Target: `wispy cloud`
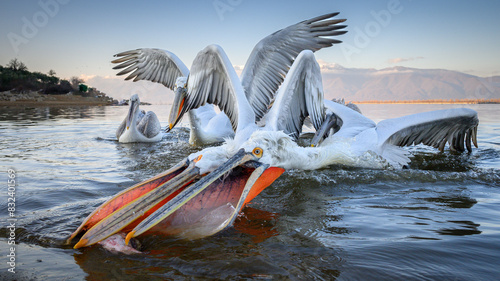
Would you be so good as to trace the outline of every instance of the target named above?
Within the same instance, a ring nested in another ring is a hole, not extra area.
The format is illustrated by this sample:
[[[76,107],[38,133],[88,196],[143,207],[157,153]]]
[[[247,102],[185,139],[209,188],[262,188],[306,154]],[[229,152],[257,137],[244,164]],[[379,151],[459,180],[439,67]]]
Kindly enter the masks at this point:
[[[387,61],[390,64],[395,64],[403,62],[419,60],[424,59],[424,57],[420,56],[416,57],[402,58],[392,58]]]

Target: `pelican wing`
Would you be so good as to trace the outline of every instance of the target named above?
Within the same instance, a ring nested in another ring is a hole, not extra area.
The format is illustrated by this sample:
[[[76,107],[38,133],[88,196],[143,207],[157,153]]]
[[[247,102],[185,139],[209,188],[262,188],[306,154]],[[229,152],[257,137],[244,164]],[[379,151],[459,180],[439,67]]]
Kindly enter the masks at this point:
[[[143,118],[140,119],[140,121],[137,126],[138,131],[140,131],[144,136],[148,138],[152,138],[156,136],[160,133],[161,127],[160,122],[155,113],[151,111],[148,111]]]
[[[254,48],[243,70],[241,79],[247,98],[255,113],[257,120],[260,120],[266,112],[270,103],[296,57],[302,50],[310,50],[315,51],[325,47],[329,47],[334,44],[341,43],[341,41],[327,37],[340,35],[348,32],[342,29],[347,26],[338,24],[345,21],[345,19],[333,19],[339,13],[332,13],[306,20],[278,31],[262,39]]]
[[[176,80],[179,77],[188,77],[189,71],[185,64],[175,55],[168,51],[158,49],[144,48],[138,49],[124,52],[114,55],[118,58],[111,62],[114,63],[119,64],[112,69],[123,69],[116,75],[128,75],[125,80],[133,79],[134,82],[141,80],[145,80],[160,83],[172,90],[174,89]]]
[[[204,105],[208,103],[216,105],[229,117],[233,128],[235,132],[241,121],[254,123],[255,119],[253,112],[248,104],[240,81],[234,69],[222,48],[217,45],[210,45],[198,53],[192,64],[191,71],[187,83],[187,97],[181,115],[190,110]]]
[[[315,129],[319,129],[324,120],[324,115],[323,92],[321,75],[319,66],[315,59],[312,51],[307,50],[300,53],[290,69],[284,81],[283,85],[279,89],[272,107],[265,117],[267,126],[274,130],[281,130],[297,139],[301,133],[305,118],[309,115]]]
[[[440,110],[415,114],[397,118],[385,120],[378,123],[377,128],[378,137],[380,146],[387,143],[399,146],[407,146],[420,143],[438,148],[442,151],[447,142],[451,150],[463,152],[466,146],[468,151],[472,151],[471,144],[472,141],[477,148],[477,128],[479,122],[477,112],[471,109],[463,108]]]

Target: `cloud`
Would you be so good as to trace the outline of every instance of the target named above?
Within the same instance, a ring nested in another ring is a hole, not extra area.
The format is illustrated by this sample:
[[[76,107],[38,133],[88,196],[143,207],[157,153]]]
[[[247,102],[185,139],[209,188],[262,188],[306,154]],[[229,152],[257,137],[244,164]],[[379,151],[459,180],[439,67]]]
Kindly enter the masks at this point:
[[[416,57],[402,58],[396,58],[388,59],[387,63],[388,62],[390,64],[397,64],[402,62],[413,61],[417,60],[424,59],[424,57],[420,56]]]
[[[327,62],[321,59],[317,60],[321,70],[321,72],[335,72],[340,70],[344,70],[345,68],[340,65],[336,63],[333,63]]]
[[[244,65],[233,65],[234,69],[239,77],[240,75],[241,77],[241,74],[244,68]]]

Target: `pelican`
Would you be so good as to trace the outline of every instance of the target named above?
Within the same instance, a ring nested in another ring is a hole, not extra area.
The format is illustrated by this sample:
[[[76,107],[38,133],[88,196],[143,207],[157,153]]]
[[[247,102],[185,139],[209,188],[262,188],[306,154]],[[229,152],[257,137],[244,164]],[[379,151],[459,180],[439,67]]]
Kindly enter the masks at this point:
[[[241,209],[282,174],[287,164],[276,161],[277,157],[265,156],[280,154],[280,143],[265,142],[265,149],[258,146],[250,147],[248,143],[254,132],[276,132],[280,129],[279,134],[292,142],[292,136],[299,136],[305,116],[310,115],[312,122],[318,130],[324,119],[323,108],[314,105],[321,105],[322,94],[321,75],[312,51],[303,51],[297,56],[276,96],[274,104],[264,117],[266,125],[262,127],[256,125],[254,112],[244,94],[243,88],[230,63],[225,53],[219,46],[211,45],[199,53],[195,61],[215,65],[209,78],[203,76],[193,84],[211,93],[224,93],[230,96],[235,103],[232,109],[238,109],[236,136],[221,146],[207,148],[191,155],[167,171],[132,187],[118,194],[103,204],[86,218],[77,230],[71,235],[70,240],[81,232],[86,231],[74,248],[92,245],[118,232],[128,232],[125,242],[145,232],[173,234],[186,238],[199,238],[214,234],[230,226]],[[191,77],[199,77],[199,70],[206,76],[208,72],[201,66],[192,68]],[[218,79],[223,82],[220,91],[211,91],[207,85],[219,85]],[[285,163],[291,159],[284,159]]]
[[[117,54],[118,58],[112,63],[121,63],[114,68],[123,70],[116,75],[130,74],[124,79],[133,81],[146,80],[161,83],[175,92],[175,96],[169,120],[169,127],[167,131],[171,130],[182,117],[185,112],[189,112],[191,130],[190,139],[190,144],[208,144],[221,141],[225,138],[233,136],[237,127],[234,110],[229,107],[235,104],[227,100],[222,92],[199,98],[189,92],[193,90],[188,81],[194,79],[187,68],[177,56],[170,52],[156,49],[138,49]],[[246,98],[255,115],[257,121],[261,119],[267,111],[268,106],[274,97],[288,70],[296,57],[301,51],[306,49],[314,51],[342,42],[328,37],[340,35],[346,33],[344,25],[338,25],[346,19],[333,19],[339,13],[331,13],[300,22],[278,31],[262,39],[253,49],[243,70],[240,83],[243,87]],[[204,105],[213,103],[221,108],[223,112],[216,114],[212,105]],[[209,70],[214,65],[202,64]],[[231,113],[231,121],[226,117],[227,113]],[[192,69],[198,65],[194,61]],[[215,84],[212,90],[218,90]],[[196,112],[196,107],[202,112]]]
[[[477,128],[479,122],[477,112],[471,109],[463,108],[439,110],[414,114],[382,121],[377,124],[353,109],[329,100],[324,100],[326,111],[325,120],[311,141],[312,146],[328,146],[340,141],[349,140],[351,144],[349,149],[352,154],[359,155],[368,152],[372,152],[386,160],[391,165],[395,167],[402,167],[410,162],[407,151],[400,147],[422,144],[437,148],[442,151],[448,142],[450,150],[460,152],[467,150],[472,152],[472,142],[477,148]],[[322,142],[332,129],[335,133]]]
[[[137,94],[133,94],[130,99],[130,107],[127,115],[116,131],[116,136],[118,141],[123,143],[140,142],[157,142],[162,139],[162,135],[160,131],[161,127],[160,123],[155,113],[151,111],[146,112],[139,109],[140,104],[140,100]]]

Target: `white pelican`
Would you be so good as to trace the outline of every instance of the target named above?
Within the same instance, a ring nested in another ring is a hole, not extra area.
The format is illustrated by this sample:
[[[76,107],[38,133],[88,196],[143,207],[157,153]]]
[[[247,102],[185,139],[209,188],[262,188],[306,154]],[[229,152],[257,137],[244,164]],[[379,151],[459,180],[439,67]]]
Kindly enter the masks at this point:
[[[130,107],[127,115],[116,131],[116,136],[118,141],[123,143],[140,142],[157,142],[162,139],[161,126],[159,121],[155,113],[151,111],[146,112],[139,109],[140,104],[140,100],[137,94],[134,94],[130,99]]]
[[[321,102],[323,97],[320,72],[312,51],[302,51],[297,57],[277,94],[273,107],[265,116],[266,125],[262,127],[256,126],[254,113],[245,97],[241,84],[232,67],[226,55],[220,47],[213,45],[200,52],[195,60],[218,66],[210,69],[212,73],[208,74],[202,66],[192,68],[191,77],[199,78],[193,85],[212,93],[223,93],[229,95],[235,104],[232,108],[238,110],[237,127],[235,138],[218,147],[207,148],[199,152],[192,154],[168,171],[120,193],[102,205],[90,215],[74,233],[70,239],[82,231],[87,231],[75,246],[77,248],[94,244],[120,231],[130,231],[127,240],[146,231],[174,234],[189,238],[197,238],[211,235],[231,225],[237,215],[244,206],[285,171],[275,157],[265,156],[280,153],[281,143],[266,142],[265,150],[257,146],[252,148],[248,146],[248,139],[254,131],[271,132],[283,130],[294,136],[299,136],[305,116],[310,115],[313,124],[318,130],[325,116]],[[220,85],[219,91],[210,91],[208,85]],[[280,131],[279,135],[291,141],[291,137]],[[272,160],[273,166],[266,162]],[[245,143],[245,149],[239,149]],[[199,71],[204,74],[200,78]]]
[[[114,55],[121,58],[113,61],[113,63],[122,63],[114,68],[117,69],[126,68],[116,75],[130,74],[125,80],[133,79],[133,81],[146,80],[160,83],[175,91],[175,97],[171,112],[168,131],[179,121],[185,112],[189,112],[191,123],[191,130],[190,143],[206,144],[220,141],[227,137],[232,137],[236,128],[235,115],[223,93],[217,93],[199,98],[194,102],[195,95],[187,93],[192,87],[186,85],[190,79],[181,78],[176,84],[176,77],[188,77],[189,71],[179,58],[170,52],[156,49],[138,49]],[[303,21],[278,31],[262,39],[254,48],[244,67],[241,78],[241,84],[249,104],[254,111],[256,120],[260,120],[267,111],[268,106],[288,71],[295,58],[301,51],[306,49],[315,51],[342,41],[326,37],[340,35],[346,33],[344,25],[338,25],[346,19],[333,19],[339,13],[332,13]],[[234,131],[229,127],[227,118],[220,113],[216,115],[211,106],[205,106],[202,110],[204,115],[211,115],[214,120],[207,120],[191,110],[199,107],[203,107],[205,103],[213,103],[221,108],[224,112],[232,114],[231,124]],[[214,67],[205,63],[202,67]],[[196,67],[195,61],[192,67]],[[213,128],[218,128],[214,132]]]

